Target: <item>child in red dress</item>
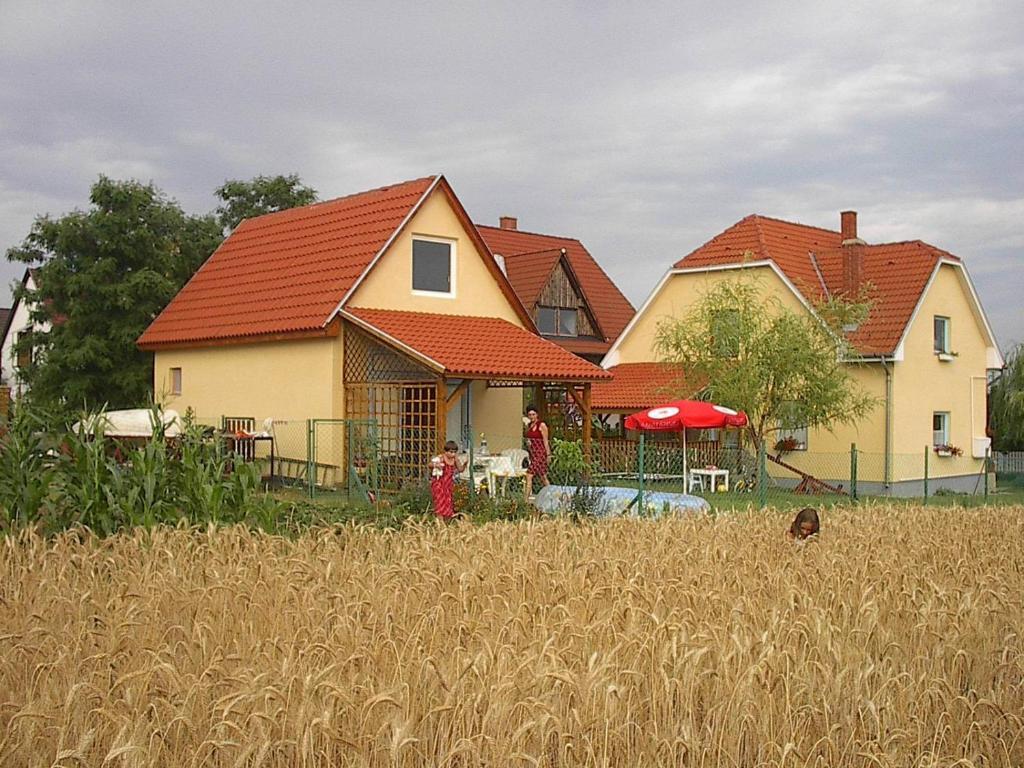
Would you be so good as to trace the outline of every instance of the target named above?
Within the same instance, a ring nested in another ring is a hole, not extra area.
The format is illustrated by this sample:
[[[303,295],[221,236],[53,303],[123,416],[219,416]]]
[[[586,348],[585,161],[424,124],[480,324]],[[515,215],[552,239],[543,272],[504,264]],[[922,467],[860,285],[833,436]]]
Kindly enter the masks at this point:
[[[454,516],[454,508],[453,495],[455,475],[463,471],[466,466],[466,462],[458,458],[458,445],[453,441],[447,441],[444,447],[444,452],[440,455],[433,457],[430,462],[430,485],[434,506],[434,512],[437,517],[444,520],[451,520]]]

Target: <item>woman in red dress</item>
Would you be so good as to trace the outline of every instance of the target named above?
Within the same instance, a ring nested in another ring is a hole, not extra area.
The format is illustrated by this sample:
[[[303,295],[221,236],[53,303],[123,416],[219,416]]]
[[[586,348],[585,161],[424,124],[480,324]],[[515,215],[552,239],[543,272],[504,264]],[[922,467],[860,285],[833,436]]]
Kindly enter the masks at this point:
[[[434,512],[437,517],[444,520],[451,520],[454,516],[454,508],[453,495],[455,475],[464,470],[467,463],[457,458],[458,446],[454,441],[448,441],[444,447],[444,453],[433,457],[430,462],[431,475],[430,480],[431,493],[434,505]]]
[[[535,406],[529,405],[526,410],[527,422],[526,436],[530,460],[525,479],[524,489],[527,500],[533,497],[533,476],[539,477],[543,486],[549,486],[550,482],[547,476],[550,453],[547,425],[539,419],[539,414]]]

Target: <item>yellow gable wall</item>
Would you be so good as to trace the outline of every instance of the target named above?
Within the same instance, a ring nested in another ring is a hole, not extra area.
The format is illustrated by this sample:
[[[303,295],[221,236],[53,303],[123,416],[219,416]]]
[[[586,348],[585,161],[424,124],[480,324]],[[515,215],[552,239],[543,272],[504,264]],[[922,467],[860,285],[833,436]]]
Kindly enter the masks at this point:
[[[931,456],[929,469],[932,475],[961,474],[980,470],[980,461],[971,458],[973,438],[984,437],[986,420],[986,336],[974,314],[969,296],[954,266],[941,265],[909,329],[904,345],[904,360],[895,363],[894,390],[894,453],[923,455],[926,446],[932,446],[932,418],[934,411],[950,412],[950,441],[963,450],[963,458]],[[936,314],[951,318],[951,349],[957,355],[951,361],[941,361],[933,350],[934,334],[933,325]]]
[[[823,478],[841,478],[849,475],[849,447],[856,442],[859,451],[874,453],[875,457],[864,459],[860,473],[861,479],[882,481],[884,474],[884,417],[885,376],[880,364],[858,364],[848,366],[848,372],[862,390],[880,402],[869,416],[854,423],[834,425],[831,431],[823,428],[811,430],[808,436],[808,451],[788,454],[787,460],[803,469]],[[706,293],[721,281],[753,276],[760,281],[761,296],[776,296],[785,308],[795,311],[805,311],[803,304],[773,270],[767,267],[752,267],[747,269],[675,274],[669,277],[659,294],[654,297],[627,336],[623,338],[619,347],[619,358],[610,364],[651,361],[658,359],[654,344],[658,324],[671,317],[681,317]],[[777,472],[770,466],[774,474],[787,475],[783,469]]]
[[[655,340],[658,324],[667,319],[682,316],[712,288],[721,281],[754,278],[761,282],[761,295],[767,297],[776,295],[785,307],[799,312],[803,306],[774,271],[766,267],[752,267],[743,270],[737,269],[708,272],[671,274],[660,291],[637,318],[628,335],[622,338],[618,348],[618,358],[608,361],[610,365],[628,363],[654,361],[658,359],[655,348]]]
[[[478,252],[442,191],[436,189],[417,212],[398,238],[391,245],[348,302],[347,306],[424,312],[443,314],[500,317],[518,326],[523,325],[484,262],[489,256]],[[417,235],[448,239],[455,241],[456,255],[455,298],[414,295],[412,291],[412,240]]]
[[[155,354],[155,396],[160,403],[181,413],[190,408],[201,422],[219,425],[221,415],[256,417],[257,426],[268,417],[280,420],[303,420],[307,418],[338,418],[342,416],[341,382],[342,350],[341,336],[328,339],[299,340],[160,351]],[[182,368],[182,395],[171,395],[171,368]]]

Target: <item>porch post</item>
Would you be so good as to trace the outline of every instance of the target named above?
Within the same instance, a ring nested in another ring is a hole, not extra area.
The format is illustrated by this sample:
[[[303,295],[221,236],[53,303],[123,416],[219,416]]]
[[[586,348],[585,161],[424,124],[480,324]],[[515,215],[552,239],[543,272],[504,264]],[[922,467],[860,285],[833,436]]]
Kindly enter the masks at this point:
[[[539,418],[543,421],[547,422],[547,404],[544,389],[543,382],[537,382],[534,386],[534,403],[538,411]]]
[[[435,410],[436,444],[435,449],[439,454],[442,450],[446,440],[447,424],[447,383],[446,378],[442,377],[437,380],[436,387]]]
[[[582,435],[584,455],[588,463],[591,461],[592,437],[591,398],[591,390],[592,386],[590,382],[585,382],[583,390],[582,402],[580,403],[583,420],[583,433]]]

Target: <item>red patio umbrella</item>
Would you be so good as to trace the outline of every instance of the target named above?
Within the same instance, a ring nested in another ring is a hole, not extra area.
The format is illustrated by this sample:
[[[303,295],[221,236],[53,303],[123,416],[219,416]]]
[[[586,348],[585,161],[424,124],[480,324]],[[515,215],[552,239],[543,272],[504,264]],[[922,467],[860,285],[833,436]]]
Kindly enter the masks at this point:
[[[625,428],[631,430],[662,431],[677,431],[687,428],[709,429],[730,426],[742,427],[747,425],[746,413],[703,401],[685,400],[678,400],[628,416],[625,420]]]
[[[741,427],[746,426],[748,421],[745,413],[704,401],[678,400],[628,416],[624,421],[626,429],[641,431],[641,441],[644,431],[683,431],[683,470],[684,490],[689,490],[686,448],[686,428],[710,429],[730,426]]]

